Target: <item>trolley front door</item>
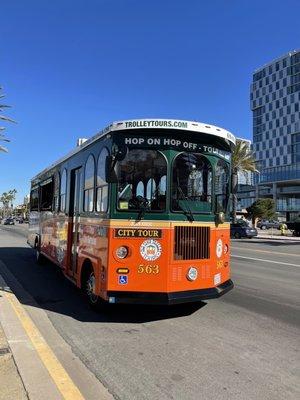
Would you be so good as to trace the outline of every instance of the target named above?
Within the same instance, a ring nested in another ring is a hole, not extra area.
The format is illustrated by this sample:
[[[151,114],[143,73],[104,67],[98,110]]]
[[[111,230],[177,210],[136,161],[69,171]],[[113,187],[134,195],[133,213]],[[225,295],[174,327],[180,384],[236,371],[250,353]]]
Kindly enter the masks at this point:
[[[78,236],[80,217],[80,204],[81,200],[80,193],[81,184],[82,168],[78,168],[71,171],[70,201],[69,228],[69,244],[68,248],[70,256],[68,266],[68,275],[73,277],[77,272],[78,244]]]

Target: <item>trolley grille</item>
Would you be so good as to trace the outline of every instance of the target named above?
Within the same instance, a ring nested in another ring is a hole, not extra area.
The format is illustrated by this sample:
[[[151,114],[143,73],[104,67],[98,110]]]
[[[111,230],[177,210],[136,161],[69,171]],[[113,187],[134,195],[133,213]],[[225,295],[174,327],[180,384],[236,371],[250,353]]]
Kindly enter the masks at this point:
[[[210,255],[210,227],[201,227],[179,226],[175,226],[175,233],[174,256],[174,260],[186,260],[205,259],[209,259]]]

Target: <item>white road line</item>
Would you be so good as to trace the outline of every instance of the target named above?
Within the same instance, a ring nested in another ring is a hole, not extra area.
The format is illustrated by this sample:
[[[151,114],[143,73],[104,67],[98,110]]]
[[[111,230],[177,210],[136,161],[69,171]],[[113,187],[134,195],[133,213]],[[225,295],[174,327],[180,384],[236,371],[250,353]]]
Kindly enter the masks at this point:
[[[300,268],[300,265],[298,264],[294,264],[281,262],[277,261],[261,259],[257,258],[245,257],[246,256],[231,255],[231,257],[236,258],[248,259],[249,260],[260,261],[270,263],[283,265],[296,267]]]

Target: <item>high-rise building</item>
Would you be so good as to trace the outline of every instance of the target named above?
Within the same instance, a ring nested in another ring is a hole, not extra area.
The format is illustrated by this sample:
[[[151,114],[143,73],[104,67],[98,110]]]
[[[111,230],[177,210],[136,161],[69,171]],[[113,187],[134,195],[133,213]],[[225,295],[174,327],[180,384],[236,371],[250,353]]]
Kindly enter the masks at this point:
[[[276,202],[276,210],[289,220],[300,213],[300,50],[288,53],[258,69],[254,72],[250,96],[253,115],[253,148],[260,172],[258,176],[258,197],[272,197]]]

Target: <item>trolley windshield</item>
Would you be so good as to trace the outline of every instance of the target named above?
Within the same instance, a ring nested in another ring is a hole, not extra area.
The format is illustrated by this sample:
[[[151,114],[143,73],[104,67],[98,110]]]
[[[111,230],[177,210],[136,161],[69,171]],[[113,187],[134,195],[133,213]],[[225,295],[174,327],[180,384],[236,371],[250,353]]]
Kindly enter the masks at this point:
[[[166,207],[167,171],[167,162],[162,153],[156,150],[140,149],[131,149],[123,160],[117,163],[117,175],[118,179],[117,190],[117,208],[120,210],[141,211],[141,208],[151,211],[165,211]]]

